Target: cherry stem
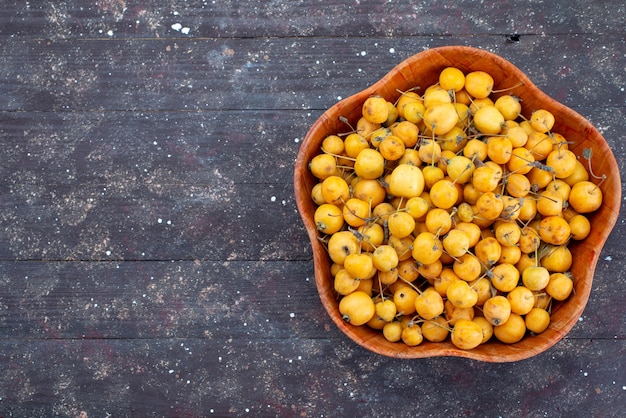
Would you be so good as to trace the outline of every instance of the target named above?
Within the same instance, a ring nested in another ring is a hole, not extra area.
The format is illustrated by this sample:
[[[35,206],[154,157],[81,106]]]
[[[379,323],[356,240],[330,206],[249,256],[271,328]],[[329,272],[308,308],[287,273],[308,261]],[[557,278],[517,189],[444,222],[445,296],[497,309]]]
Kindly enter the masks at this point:
[[[410,281],[403,277],[402,275],[398,274],[398,278],[402,280],[402,281],[406,283],[420,294],[422,294],[422,291],[414,284]]]
[[[604,183],[604,182],[607,178],[607,177],[604,173],[601,177],[601,181],[590,191],[595,191],[596,189],[600,187],[600,185]]]
[[[522,81],[511,87],[506,88],[497,90],[492,90],[492,93],[499,93],[515,89],[516,88],[524,85],[525,83]]]
[[[345,124],[350,128],[350,132],[339,134],[340,136],[343,135],[348,135],[351,133],[357,132],[356,131],[356,129],[349,123],[348,119],[344,116],[339,116],[339,120]]]
[[[606,175],[604,174],[600,176],[595,175],[592,169],[591,161],[593,153],[591,148],[587,148],[583,150],[583,157],[587,160],[588,164],[589,172],[592,177],[596,179],[601,179],[602,181],[600,184],[606,179]]]

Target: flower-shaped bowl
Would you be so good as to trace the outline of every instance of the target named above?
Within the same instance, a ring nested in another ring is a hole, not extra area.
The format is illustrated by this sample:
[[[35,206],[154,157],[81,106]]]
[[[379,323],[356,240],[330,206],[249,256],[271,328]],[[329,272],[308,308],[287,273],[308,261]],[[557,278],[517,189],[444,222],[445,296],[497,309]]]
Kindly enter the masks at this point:
[[[472,47],[449,46],[426,50],[410,57],[399,64],[372,86],[337,103],[322,114],[309,130],[301,145],[295,166],[294,185],[297,206],[309,237],[313,255],[316,285],[322,303],[335,325],[347,336],[363,348],[382,355],[397,358],[420,358],[440,356],[455,356],[490,362],[511,362],[529,358],[547,350],[563,339],[578,321],[589,299],[596,265],[602,249],[618,217],[621,199],[621,184],[618,166],[609,145],[597,129],[581,115],[546,95],[516,66],[496,54]],[[345,118],[354,126],[361,115],[363,101],[372,95],[379,95],[394,103],[401,91],[406,91],[417,86],[424,88],[437,82],[439,74],[447,66],[457,67],[466,73],[477,70],[487,71],[495,80],[494,89],[514,88],[501,94],[513,94],[521,99],[523,115],[528,118],[536,109],[546,109],[555,116],[556,121],[552,131],[562,134],[570,143],[569,147],[581,160],[591,149],[593,172],[607,174],[607,179],[600,185],[604,198],[601,208],[590,216],[591,231],[587,239],[569,244],[573,257],[571,272],[574,278],[574,291],[567,300],[552,304],[550,325],[542,334],[525,336],[519,343],[505,344],[494,338],[472,350],[458,349],[449,341],[434,343],[426,341],[415,347],[387,341],[380,332],[365,326],[353,326],[343,320],[338,308],[339,300],[334,290],[330,259],[316,229],[314,219],[315,205],[311,198],[312,187],[318,182],[308,168],[309,161],[320,152],[321,143],[326,136],[348,131]]]

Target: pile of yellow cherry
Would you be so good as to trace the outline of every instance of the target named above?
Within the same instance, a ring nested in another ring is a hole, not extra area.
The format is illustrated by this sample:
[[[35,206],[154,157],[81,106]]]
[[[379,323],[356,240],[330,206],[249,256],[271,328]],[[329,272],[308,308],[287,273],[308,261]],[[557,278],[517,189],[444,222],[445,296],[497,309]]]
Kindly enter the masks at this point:
[[[494,337],[505,343],[516,343],[529,334],[541,333],[549,326],[552,301],[564,301],[573,292],[572,256],[567,243],[587,237],[591,227],[587,215],[602,205],[602,193],[590,163],[590,151],[585,165],[569,148],[568,139],[553,130],[555,115],[544,109],[535,109],[528,118],[523,116],[520,99],[505,91],[495,91],[492,75],[483,71],[464,72],[451,66],[441,71],[438,82],[418,94],[418,89],[400,92],[395,103],[374,95],[364,100],[361,118],[347,132],[330,135],[322,140],[321,152],[310,160],[309,168],[318,181],[310,194],[316,205],[314,221],[332,262],[331,271],[342,317],[351,324],[380,330],[387,340],[415,346],[426,340],[437,343],[449,339],[459,349],[472,349]]]

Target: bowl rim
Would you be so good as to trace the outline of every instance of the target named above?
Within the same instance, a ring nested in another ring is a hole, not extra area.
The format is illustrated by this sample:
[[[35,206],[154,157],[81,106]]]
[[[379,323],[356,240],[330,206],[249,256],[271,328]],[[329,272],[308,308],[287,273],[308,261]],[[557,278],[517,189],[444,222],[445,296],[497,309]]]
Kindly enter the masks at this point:
[[[585,262],[590,273],[584,278],[585,284],[579,303],[573,310],[570,318],[550,327],[550,338],[540,339],[535,349],[529,348],[519,349],[517,344],[504,344],[494,340],[488,343],[507,348],[505,355],[496,350],[463,350],[437,343],[433,348],[427,343],[427,349],[421,345],[410,350],[404,348],[396,351],[389,348],[396,344],[371,345],[370,340],[378,336],[386,342],[378,330],[371,333],[356,332],[359,328],[346,323],[336,312],[336,301],[322,291],[327,278],[322,275],[321,268],[329,265],[328,255],[318,239],[318,233],[311,218],[304,215],[310,212],[312,203],[310,196],[311,176],[307,168],[311,144],[322,142],[318,131],[340,132],[332,129],[343,124],[331,115],[340,115],[352,105],[361,103],[372,94],[378,94],[389,99],[393,92],[388,87],[388,82],[395,77],[415,84],[413,67],[422,62],[436,62],[456,64],[460,56],[464,67],[479,67],[478,61],[492,64],[505,73],[514,74],[523,84],[526,96],[534,97],[539,102],[568,116],[596,142],[610,166],[618,166],[607,142],[593,125],[581,115],[545,94],[515,65],[495,53],[469,46],[444,46],[424,50],[409,57],[396,65],[376,83],[336,103],[321,114],[311,127],[301,143],[294,167],[294,189],[297,206],[312,246],[316,286],[322,303],[335,325],[352,340],[367,350],[389,357],[400,358],[420,358],[442,356],[462,357],[489,362],[508,362],[526,359],[545,351],[564,338],[577,322],[587,303],[590,294],[595,269],[600,253],[618,218],[621,200],[621,180],[619,175],[611,177],[611,181],[601,188],[612,191],[610,195],[605,192],[605,199],[612,204],[602,213],[603,229],[593,245],[585,245],[585,240],[575,244],[585,250]],[[305,192],[310,202],[306,203]],[[540,333],[532,338],[542,337]],[[525,102],[524,109],[530,105]]]

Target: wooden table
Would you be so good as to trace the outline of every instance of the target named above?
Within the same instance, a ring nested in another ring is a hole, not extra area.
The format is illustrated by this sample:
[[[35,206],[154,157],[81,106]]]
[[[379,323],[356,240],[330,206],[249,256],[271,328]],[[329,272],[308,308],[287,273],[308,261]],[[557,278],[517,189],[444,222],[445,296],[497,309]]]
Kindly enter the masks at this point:
[[[626,11],[621,1],[471,2],[331,1],[143,1],[121,0],[45,2],[5,0],[0,19],[0,416],[40,417],[361,416],[573,416],[618,417],[626,408],[626,266],[624,216],[620,217],[602,253],[587,309],[569,335],[546,353],[517,363],[490,364],[454,358],[406,361],[382,357],[361,349],[337,330],[324,312],[315,289],[311,251],[293,197],[293,164],[301,142],[311,124],[327,107],[373,83],[403,59],[427,48],[458,43],[494,51],[521,68],[545,92],[588,118],[604,134],[624,171],[626,119],[626,52],[624,24]]]

